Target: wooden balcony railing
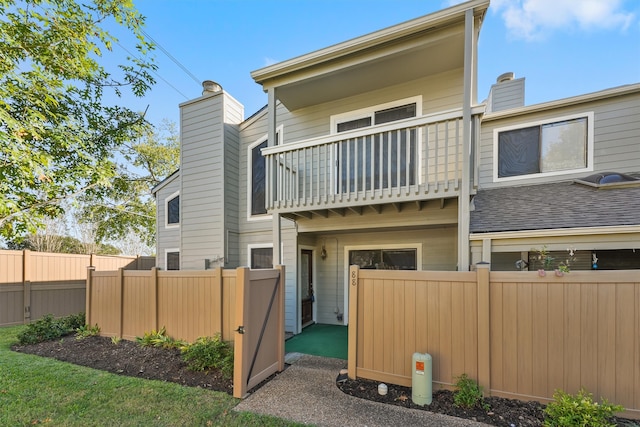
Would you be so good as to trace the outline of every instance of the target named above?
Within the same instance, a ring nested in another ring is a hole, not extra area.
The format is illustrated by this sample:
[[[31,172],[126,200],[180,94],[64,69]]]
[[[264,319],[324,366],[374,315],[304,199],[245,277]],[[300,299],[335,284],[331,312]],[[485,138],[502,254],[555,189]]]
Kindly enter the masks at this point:
[[[266,161],[266,206],[269,211],[286,212],[307,211],[416,200],[422,200],[457,196],[461,185],[463,160],[462,145],[463,130],[461,109],[440,114],[408,119],[387,124],[265,148],[262,152]],[[473,116],[474,123],[478,116],[477,112]]]

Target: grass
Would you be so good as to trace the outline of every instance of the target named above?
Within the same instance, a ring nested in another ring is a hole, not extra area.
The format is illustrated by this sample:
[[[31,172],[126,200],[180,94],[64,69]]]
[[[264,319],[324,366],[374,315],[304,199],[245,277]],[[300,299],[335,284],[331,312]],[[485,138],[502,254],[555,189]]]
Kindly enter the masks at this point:
[[[300,425],[273,417],[238,412],[231,410],[240,401],[224,393],[183,386],[175,384],[116,375],[47,358],[13,352],[9,346],[17,341],[16,335],[24,326],[0,328],[0,426],[48,425],[55,426],[149,426],[295,426]]]

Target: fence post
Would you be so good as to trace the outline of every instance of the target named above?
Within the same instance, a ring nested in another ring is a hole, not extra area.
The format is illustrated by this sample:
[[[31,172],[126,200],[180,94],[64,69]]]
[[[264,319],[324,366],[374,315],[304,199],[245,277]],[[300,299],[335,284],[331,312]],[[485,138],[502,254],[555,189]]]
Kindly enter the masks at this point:
[[[277,338],[278,346],[278,371],[280,372],[284,370],[285,360],[285,294],[286,274],[285,265],[277,265],[276,268],[279,272],[278,306],[278,334]]]
[[[30,250],[23,250],[22,276],[23,280],[23,301],[24,305],[23,318],[23,324],[28,324],[31,320],[31,261]]]
[[[95,266],[88,266],[87,269],[87,276],[85,294],[85,322],[87,325],[91,325],[91,311],[92,313],[91,307],[92,299],[91,301],[92,285],[93,285],[92,280],[92,275],[95,270]]]
[[[476,266],[478,313],[478,373],[478,384],[484,389],[487,394],[490,394],[491,387],[490,380],[491,376],[490,367],[490,264],[486,262],[479,262]]]
[[[348,377],[352,379],[356,379],[357,357],[357,345],[358,311],[358,293],[359,271],[359,267],[353,264],[349,269],[348,291],[349,295],[349,308],[348,331]]]
[[[245,313],[246,303],[249,297],[250,271],[248,267],[241,267],[236,269],[236,314],[235,323],[232,327],[237,327],[234,339],[234,367],[233,390],[233,396],[237,398],[243,398],[246,393],[246,385],[245,376],[248,370],[248,359],[249,357],[248,340],[244,332],[245,322],[248,318],[248,313]]]
[[[117,290],[117,294],[118,308],[119,312],[117,314],[118,323],[117,332],[117,337],[122,339],[123,331],[123,327],[124,295],[123,289],[124,287],[124,270],[121,266],[118,270],[118,282],[119,284]]]
[[[221,337],[224,338],[231,339],[231,337],[225,335],[225,331],[229,329],[226,328],[233,325],[225,325],[224,318],[224,310],[223,308],[225,303],[224,296],[223,267],[219,266],[213,270],[213,290],[212,294],[213,297],[214,309],[218,311],[218,318],[216,319],[217,325],[214,325],[214,329],[213,333],[219,332]]]
[[[151,290],[151,314],[153,330],[159,330],[158,323],[158,282],[157,267],[153,267],[150,272]]]

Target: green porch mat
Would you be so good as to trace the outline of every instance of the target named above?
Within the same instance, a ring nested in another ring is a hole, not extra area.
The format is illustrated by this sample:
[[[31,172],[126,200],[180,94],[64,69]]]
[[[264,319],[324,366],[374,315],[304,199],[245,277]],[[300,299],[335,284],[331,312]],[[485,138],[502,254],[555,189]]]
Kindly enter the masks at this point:
[[[285,350],[287,353],[294,352],[319,356],[336,358],[348,360],[348,326],[320,324],[315,324],[304,328],[302,333],[294,336],[285,342]]]

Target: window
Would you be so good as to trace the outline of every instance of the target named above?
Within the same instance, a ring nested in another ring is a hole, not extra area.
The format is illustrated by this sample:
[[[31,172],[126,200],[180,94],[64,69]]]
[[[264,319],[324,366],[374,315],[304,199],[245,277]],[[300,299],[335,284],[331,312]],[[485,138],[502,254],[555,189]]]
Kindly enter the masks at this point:
[[[179,193],[174,193],[165,200],[166,224],[167,227],[178,226],[180,222],[180,208]]]
[[[267,181],[266,172],[266,160],[261,151],[268,146],[267,135],[264,135],[248,147],[247,155],[248,157],[247,182],[247,208],[248,220],[271,219],[271,215],[267,215],[266,192],[266,185]],[[276,132],[276,145],[282,140],[283,126],[279,126]]]
[[[171,249],[166,251],[166,270],[179,270],[180,268],[180,251]]]
[[[267,213],[265,201],[266,183],[266,175],[265,177],[266,167],[265,158],[261,155],[261,150],[267,147],[269,141],[265,140],[251,149],[251,163],[252,167],[251,172],[251,186],[252,190],[251,195],[251,215],[263,215]]]
[[[496,172],[493,176],[497,179],[515,179],[526,176],[537,175],[550,175],[588,170],[592,167],[592,140],[593,112],[577,116],[568,117],[550,122],[544,122],[525,127],[496,129],[494,133],[495,147]]]
[[[250,269],[269,269],[273,268],[273,247],[250,247]]]
[[[409,249],[387,249],[355,250],[349,251],[349,265],[357,265],[362,269],[378,269],[401,270],[417,270],[417,249],[411,248]]]
[[[417,166],[418,160],[417,143],[419,136],[418,130],[414,128],[398,132],[388,132],[347,140],[337,152],[340,182],[336,191],[340,192],[368,190],[410,185],[415,185],[417,181]],[[338,133],[379,125],[418,116],[421,112],[421,97],[419,96],[331,117],[333,132]],[[354,176],[355,170],[359,171],[359,177]]]

